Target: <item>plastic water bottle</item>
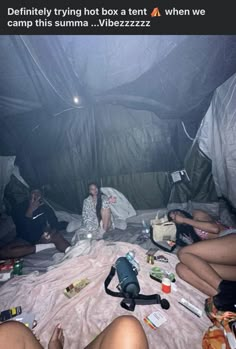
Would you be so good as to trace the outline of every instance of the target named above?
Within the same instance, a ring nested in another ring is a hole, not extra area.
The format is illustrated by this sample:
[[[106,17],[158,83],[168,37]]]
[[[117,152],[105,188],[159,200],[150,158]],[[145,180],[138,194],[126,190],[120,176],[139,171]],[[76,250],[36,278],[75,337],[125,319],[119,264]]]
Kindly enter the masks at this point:
[[[142,220],[143,230],[142,228],[142,233],[147,234],[149,234],[150,233],[150,229],[145,221],[146,220]]]
[[[125,257],[127,258],[127,259],[137,271],[138,273],[140,269],[140,267],[139,263],[135,260],[135,252],[136,251],[132,250],[128,252]]]
[[[136,251],[133,250],[129,251],[126,255],[126,257],[130,263],[135,257],[135,252]]]

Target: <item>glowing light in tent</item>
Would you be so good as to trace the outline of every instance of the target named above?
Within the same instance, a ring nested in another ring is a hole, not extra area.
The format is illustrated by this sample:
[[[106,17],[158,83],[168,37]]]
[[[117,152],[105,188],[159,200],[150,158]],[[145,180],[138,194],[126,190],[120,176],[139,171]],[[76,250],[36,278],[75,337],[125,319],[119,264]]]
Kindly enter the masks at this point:
[[[73,99],[75,104],[79,104],[79,100],[80,102],[79,97],[74,97],[74,99]]]

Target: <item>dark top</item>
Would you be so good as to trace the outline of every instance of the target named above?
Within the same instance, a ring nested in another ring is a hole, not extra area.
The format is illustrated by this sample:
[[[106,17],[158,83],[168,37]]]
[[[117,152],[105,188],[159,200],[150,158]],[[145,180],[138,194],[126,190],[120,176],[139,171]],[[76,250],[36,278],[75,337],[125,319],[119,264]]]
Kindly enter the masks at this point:
[[[42,235],[45,231],[45,228],[49,225],[53,229],[57,229],[58,223],[57,217],[52,209],[46,204],[42,204],[39,208],[34,211],[31,218],[26,217],[26,213],[29,206],[29,202],[25,201],[15,207],[13,211],[12,216],[14,222],[16,226],[16,230],[17,236],[33,244],[39,241]]]

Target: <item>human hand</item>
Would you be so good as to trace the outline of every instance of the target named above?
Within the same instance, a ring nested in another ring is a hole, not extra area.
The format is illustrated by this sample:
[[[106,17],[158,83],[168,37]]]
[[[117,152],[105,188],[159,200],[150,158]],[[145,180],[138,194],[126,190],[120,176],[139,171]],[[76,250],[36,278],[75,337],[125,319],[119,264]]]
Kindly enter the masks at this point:
[[[45,227],[45,230],[41,237],[41,242],[46,243],[52,242],[52,241],[54,237],[57,232],[55,228],[50,228],[50,226],[46,226],[48,227]]]
[[[42,206],[41,197],[39,197],[33,194],[31,200],[30,199],[29,209],[33,212],[38,209],[38,208],[41,204]]]
[[[51,234],[48,232],[44,232],[42,236],[42,238],[48,241],[48,243],[51,239]]]
[[[117,199],[116,197],[112,196],[111,195],[108,199],[108,202],[111,204],[116,203]]]
[[[180,214],[176,212],[172,212],[171,214],[170,212],[170,216],[174,223],[179,224],[184,224],[185,217]]]

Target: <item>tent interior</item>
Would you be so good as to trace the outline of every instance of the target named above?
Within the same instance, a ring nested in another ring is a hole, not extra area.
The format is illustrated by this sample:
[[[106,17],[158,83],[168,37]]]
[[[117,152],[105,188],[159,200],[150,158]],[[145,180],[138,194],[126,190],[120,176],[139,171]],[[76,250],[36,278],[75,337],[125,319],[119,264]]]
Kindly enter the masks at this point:
[[[110,298],[103,291],[103,283],[111,265],[120,254],[127,252],[134,247],[138,258],[145,261],[140,273],[140,283],[147,294],[160,292],[159,284],[144,277],[150,267],[145,260],[146,250],[154,246],[150,240],[142,239],[142,222],[155,218],[158,211],[180,208],[190,211],[199,208],[218,218],[227,226],[236,226],[236,141],[236,36],[109,36],[68,36],[0,36],[0,214],[11,216],[12,207],[26,200],[30,188],[41,188],[46,201],[55,211],[58,218],[69,223],[80,220],[84,201],[88,193],[88,184],[95,181],[103,188],[114,188],[118,193],[122,193],[135,211],[135,215],[127,218],[125,230],[117,229],[98,241],[87,239],[78,241],[77,252],[66,257],[59,256],[55,249],[46,251],[24,258],[24,275],[11,279],[0,288],[0,296],[5,309],[15,305],[14,299],[27,310],[36,313],[38,323],[36,331],[45,346],[54,325],[57,320],[72,324],[70,329],[65,330],[66,348],[83,348],[93,338],[118,314],[125,314],[115,299]],[[187,311],[184,318],[180,308],[170,307],[168,319],[181,317],[183,332],[178,335],[177,321],[160,328],[158,336],[150,329],[146,329],[150,347],[156,349],[157,337],[162,342],[161,348],[200,348],[203,333],[209,325],[207,316],[195,319]],[[94,281],[64,307],[63,286],[89,275]],[[187,298],[201,308],[204,296],[182,280],[176,285]],[[135,310],[135,316],[141,320],[154,310],[150,305]],[[93,296],[92,287],[97,290],[101,301],[96,311],[91,314],[96,302],[87,303]],[[2,230],[0,224],[0,249],[10,240],[10,233]],[[87,326],[83,325],[74,336],[74,327],[80,317],[85,315]],[[175,266],[178,257],[166,252],[170,268]],[[177,303],[179,294],[173,291],[168,299]],[[97,275],[85,272],[92,269],[90,265],[96,265]],[[74,231],[66,231],[65,236],[71,241]],[[25,299],[25,290],[28,286],[32,297]],[[77,339],[82,337],[80,346],[76,346]],[[48,284],[48,291],[44,289],[43,284]],[[70,319],[66,314],[73,311]]]

